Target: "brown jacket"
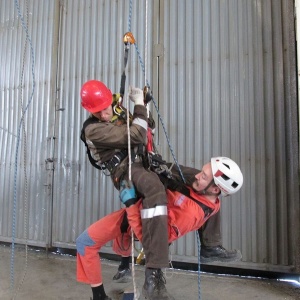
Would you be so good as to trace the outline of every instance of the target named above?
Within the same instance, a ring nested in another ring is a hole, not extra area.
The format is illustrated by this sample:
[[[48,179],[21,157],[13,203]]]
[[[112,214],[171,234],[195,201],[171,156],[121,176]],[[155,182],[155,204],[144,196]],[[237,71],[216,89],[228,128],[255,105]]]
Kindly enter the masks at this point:
[[[86,141],[92,154],[94,159],[102,163],[107,161],[113,157],[114,153],[124,149],[128,149],[128,135],[127,124],[118,125],[118,122],[101,122],[100,120],[90,124],[85,127],[85,135]],[[132,147],[142,144],[145,145],[147,141],[147,131],[144,127],[133,121],[130,127],[130,140]],[[141,105],[135,105],[134,107],[133,120],[138,119],[142,120],[147,122],[147,111],[145,107]]]

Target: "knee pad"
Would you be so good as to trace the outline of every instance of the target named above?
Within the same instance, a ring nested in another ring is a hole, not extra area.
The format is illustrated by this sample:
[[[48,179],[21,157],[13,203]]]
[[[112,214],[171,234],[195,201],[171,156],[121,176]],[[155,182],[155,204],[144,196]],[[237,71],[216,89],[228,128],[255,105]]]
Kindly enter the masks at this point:
[[[93,246],[95,243],[91,238],[88,233],[86,229],[84,232],[80,234],[76,240],[76,248],[78,253],[82,256],[86,255],[85,254],[85,247],[89,246]]]

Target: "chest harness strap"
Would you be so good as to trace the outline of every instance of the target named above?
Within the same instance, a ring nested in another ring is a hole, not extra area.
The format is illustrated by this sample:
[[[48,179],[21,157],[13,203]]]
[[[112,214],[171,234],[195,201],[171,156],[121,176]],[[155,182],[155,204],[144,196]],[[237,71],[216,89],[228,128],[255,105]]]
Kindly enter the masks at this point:
[[[192,200],[201,207],[204,213],[205,217],[206,218],[210,216],[210,215],[213,211],[214,210],[201,202],[195,199],[190,195],[190,191],[186,186],[182,185],[177,191],[188,197],[188,198]]]
[[[201,202],[195,199],[190,195],[190,191],[183,183],[179,182],[178,181],[171,178],[169,178],[163,175],[159,175],[160,179],[164,185],[166,189],[171,189],[169,190],[177,191],[181,193],[186,196],[200,206],[204,212],[205,218],[209,217],[212,212],[214,210]]]
[[[95,117],[93,115],[91,118],[87,119],[84,123],[81,131],[80,138],[84,143],[86,147],[86,151],[90,162],[95,168],[102,170],[106,169],[107,168],[103,165],[99,165],[97,160],[95,160],[92,156],[89,148],[86,142],[85,133],[85,128],[89,125],[93,123],[96,123],[100,121]]]

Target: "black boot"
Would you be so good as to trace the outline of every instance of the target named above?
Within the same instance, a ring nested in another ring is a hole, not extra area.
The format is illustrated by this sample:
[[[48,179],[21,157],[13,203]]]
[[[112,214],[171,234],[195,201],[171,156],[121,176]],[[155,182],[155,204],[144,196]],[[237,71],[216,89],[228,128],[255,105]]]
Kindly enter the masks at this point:
[[[132,281],[132,276],[130,268],[126,268],[122,270],[118,269],[117,273],[113,276],[113,278],[114,282],[121,283],[126,283]]]
[[[241,252],[238,250],[226,250],[224,247],[220,246],[209,247],[207,246],[201,246],[200,262],[203,263],[207,263],[216,261],[223,262],[228,262],[237,261],[241,260],[242,256]]]
[[[174,298],[168,293],[166,288],[165,285],[166,281],[162,272],[161,269],[154,269],[146,268],[145,273],[145,282],[143,286],[143,292],[142,290],[143,295],[146,299],[153,300],[174,300]]]
[[[93,296],[94,297],[90,299],[92,300],[112,300],[111,298],[106,295],[103,284],[100,284],[102,285],[96,287],[92,287]]]

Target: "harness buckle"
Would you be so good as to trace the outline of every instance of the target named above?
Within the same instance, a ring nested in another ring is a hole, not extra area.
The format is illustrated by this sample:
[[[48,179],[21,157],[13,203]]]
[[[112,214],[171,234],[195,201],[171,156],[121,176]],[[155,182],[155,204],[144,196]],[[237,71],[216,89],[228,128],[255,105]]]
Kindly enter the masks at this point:
[[[130,43],[131,44],[135,44],[135,39],[132,33],[130,32],[128,32],[124,34],[123,39],[124,44],[126,45]]]
[[[128,150],[121,150],[123,151],[116,152],[110,160],[106,162],[104,162],[104,164],[107,170],[111,173],[123,160],[128,154]]]
[[[165,163],[167,162],[163,160],[161,155],[153,153],[154,152],[148,152],[148,159],[151,170],[155,172],[155,173],[159,175],[163,175],[169,178],[172,178],[172,173]]]

